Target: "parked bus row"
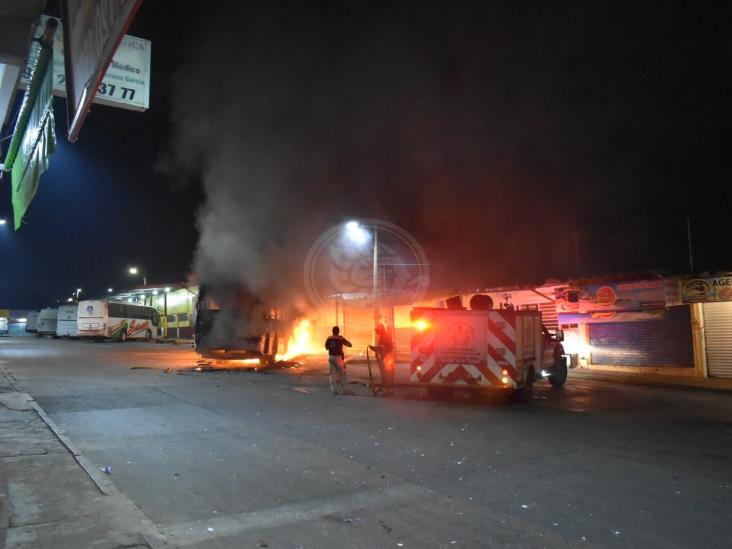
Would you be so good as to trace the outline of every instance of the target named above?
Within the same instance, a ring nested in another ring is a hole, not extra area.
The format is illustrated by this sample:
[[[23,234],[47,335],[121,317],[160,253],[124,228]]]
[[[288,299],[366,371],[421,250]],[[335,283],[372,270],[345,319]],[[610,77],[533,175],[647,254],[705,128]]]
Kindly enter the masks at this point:
[[[126,341],[130,339],[138,339],[148,341],[162,337],[159,313],[154,307],[111,300],[86,300],[78,303],[62,305],[57,308],[44,308],[40,312],[32,311],[27,315],[26,332],[36,333],[38,337],[68,338],[81,339]]]

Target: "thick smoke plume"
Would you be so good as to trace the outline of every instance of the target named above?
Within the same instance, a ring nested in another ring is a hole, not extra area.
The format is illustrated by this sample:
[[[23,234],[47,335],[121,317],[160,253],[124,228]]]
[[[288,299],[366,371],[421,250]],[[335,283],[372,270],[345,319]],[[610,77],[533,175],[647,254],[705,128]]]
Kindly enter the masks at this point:
[[[642,101],[644,112],[635,112],[623,90],[638,89],[623,63],[640,57],[651,63],[654,55],[638,47],[637,38],[648,35],[647,25],[625,25],[623,34],[598,36],[596,30],[624,20],[622,14],[584,11],[570,14],[547,8],[524,14],[519,9],[448,2],[437,8],[394,7],[393,3],[301,2],[248,6],[233,3],[204,9],[175,81],[173,118],[176,131],[167,165],[202,181],[207,197],[198,214],[199,241],[193,267],[200,282],[216,285],[242,283],[265,303],[300,307],[303,259],[308,246],[331,224],[353,217],[383,218],[405,227],[424,245],[431,260],[443,266],[432,270],[440,287],[535,281],[574,274],[573,232],[593,224],[602,233],[605,223],[620,212],[634,220],[647,207],[642,195],[631,192],[642,178],[645,163],[619,149],[619,142],[659,114],[651,101]],[[637,224],[626,233],[637,238]]]

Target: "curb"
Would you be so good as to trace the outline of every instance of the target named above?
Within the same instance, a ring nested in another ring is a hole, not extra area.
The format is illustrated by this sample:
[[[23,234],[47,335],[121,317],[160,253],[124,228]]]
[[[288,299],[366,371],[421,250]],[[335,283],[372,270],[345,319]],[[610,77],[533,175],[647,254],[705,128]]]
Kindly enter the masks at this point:
[[[674,388],[682,390],[694,390],[714,392],[732,392],[732,383],[729,387],[724,384],[716,384],[708,378],[703,378],[691,380],[667,378],[655,379],[636,377],[631,374],[617,374],[602,372],[579,372],[575,370],[570,370],[569,379],[581,379],[595,381],[603,381],[622,384],[666,388]]]
[[[84,456],[67,436],[61,432],[58,427],[39,404],[27,393],[20,393],[28,397],[30,404],[42,420],[71,454],[75,460],[85,472],[103,495],[110,496],[115,496],[123,498],[139,512],[144,518],[144,522],[140,525],[144,530],[139,533],[151,549],[163,549],[169,546],[163,541],[165,537],[156,526],[139,507],[116,488],[112,481],[93,464],[89,459]]]
[[[14,400],[23,402],[29,406],[25,410],[33,409],[54,435],[68,451],[101,493],[106,496],[121,498],[134,508],[144,518],[139,522],[140,529],[139,534],[151,549],[164,549],[169,547],[165,541],[165,537],[156,526],[138,506],[117,489],[113,482],[88,459],[79,450],[67,436],[63,433],[40,405],[29,394],[16,391],[13,384],[13,392],[4,394],[12,394]],[[8,379],[8,373],[5,369],[0,367],[0,372]],[[3,517],[2,509],[5,505],[0,505],[0,520]],[[19,410],[21,408],[10,408]]]

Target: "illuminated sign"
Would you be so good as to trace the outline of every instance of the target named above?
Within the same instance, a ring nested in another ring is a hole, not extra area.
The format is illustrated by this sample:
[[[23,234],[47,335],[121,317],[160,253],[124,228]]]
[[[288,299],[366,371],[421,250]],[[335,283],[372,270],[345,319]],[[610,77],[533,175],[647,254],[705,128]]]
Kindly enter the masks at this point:
[[[93,103],[117,107],[130,110],[143,111],[149,109],[151,41],[125,34],[107,69],[93,99]],[[59,28],[55,35],[53,61],[53,95],[66,98],[66,83],[65,60],[63,52],[63,33],[59,22]],[[28,64],[21,77],[18,87],[25,88],[30,78],[30,74],[40,50],[39,45],[34,41],[29,56]],[[44,29],[46,16],[42,16],[42,23],[39,28]]]

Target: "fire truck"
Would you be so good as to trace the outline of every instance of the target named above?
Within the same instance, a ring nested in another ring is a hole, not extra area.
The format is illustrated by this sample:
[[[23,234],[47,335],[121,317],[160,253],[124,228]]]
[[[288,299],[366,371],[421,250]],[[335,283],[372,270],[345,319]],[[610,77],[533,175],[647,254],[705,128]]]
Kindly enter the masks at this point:
[[[491,297],[477,294],[471,299],[469,311],[461,306],[449,308],[418,307],[411,311],[412,330],[410,372],[410,384],[425,387],[431,396],[444,397],[456,389],[511,391],[520,402],[531,400],[534,381],[547,379],[552,386],[561,387],[567,379],[567,362],[562,343],[564,334],[559,330],[552,334],[543,326],[540,312],[535,310],[493,309]]]

